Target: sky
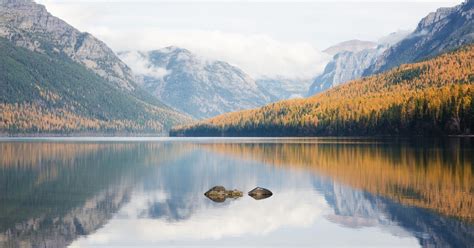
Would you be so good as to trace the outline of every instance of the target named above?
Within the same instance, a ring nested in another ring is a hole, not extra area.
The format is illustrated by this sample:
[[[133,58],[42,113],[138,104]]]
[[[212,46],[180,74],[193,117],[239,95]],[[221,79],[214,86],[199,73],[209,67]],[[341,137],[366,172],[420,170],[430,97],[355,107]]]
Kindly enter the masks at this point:
[[[128,0],[115,1],[105,0],[35,0],[45,5],[49,11],[82,31],[90,33],[104,41],[115,51],[136,50],[152,50],[170,46],[178,46],[188,49],[204,58],[223,60],[239,67],[255,78],[265,77],[310,78],[321,72],[330,57],[320,51],[330,46],[346,40],[356,39],[375,41],[393,32],[400,31],[413,30],[421,18],[440,7],[448,7],[460,4],[462,0],[440,0],[436,1],[418,0],[379,1],[335,0],[292,1],[286,0],[275,1],[267,0],[254,1],[250,0],[242,1],[222,0],[218,1],[182,0],[169,1],[159,0],[138,1]]]

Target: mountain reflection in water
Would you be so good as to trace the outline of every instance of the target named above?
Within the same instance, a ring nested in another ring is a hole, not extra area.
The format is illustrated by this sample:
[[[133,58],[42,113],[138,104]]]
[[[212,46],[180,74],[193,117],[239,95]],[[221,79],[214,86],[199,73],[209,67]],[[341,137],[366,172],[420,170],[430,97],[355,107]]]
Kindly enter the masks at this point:
[[[86,140],[28,140],[0,141],[0,246],[22,246],[49,247],[107,245],[105,246],[155,244],[221,246],[238,244],[251,246],[280,244],[293,245],[342,245],[346,244],[373,245],[467,247],[474,242],[474,198],[473,139],[455,139],[425,142],[413,142],[388,140],[314,139],[277,139],[181,140],[177,139],[104,141]],[[248,192],[257,185],[272,189],[275,194],[263,202],[248,197],[216,204],[202,194],[214,185],[224,185]]]

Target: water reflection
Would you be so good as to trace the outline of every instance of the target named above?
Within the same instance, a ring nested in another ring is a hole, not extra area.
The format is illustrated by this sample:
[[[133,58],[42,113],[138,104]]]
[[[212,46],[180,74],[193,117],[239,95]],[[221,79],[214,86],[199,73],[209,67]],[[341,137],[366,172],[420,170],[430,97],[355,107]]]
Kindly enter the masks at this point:
[[[71,244],[76,247],[99,245],[147,245],[151,244],[221,246],[240,244],[244,246],[275,245],[374,245],[466,247],[474,242],[473,212],[473,151],[470,139],[455,139],[446,141],[414,143],[393,141],[341,140],[246,140],[177,142],[173,141],[111,142],[0,142],[0,246],[62,247]],[[270,198],[258,202],[247,196],[235,200],[216,203],[209,200],[202,194],[214,185],[224,185],[247,192],[259,185],[272,189],[275,194]]]
[[[337,181],[371,193],[388,197],[398,202],[409,205],[432,209],[444,214],[468,220],[474,222],[474,176],[473,157],[474,151],[469,140],[454,139],[446,141],[444,146],[427,143],[416,144],[398,143],[365,144],[360,142],[341,144],[308,144],[280,143],[264,144],[260,143],[243,145],[237,144],[208,144],[202,145],[210,150],[247,160],[253,160],[281,167],[307,170],[319,175],[325,175],[333,178]]]

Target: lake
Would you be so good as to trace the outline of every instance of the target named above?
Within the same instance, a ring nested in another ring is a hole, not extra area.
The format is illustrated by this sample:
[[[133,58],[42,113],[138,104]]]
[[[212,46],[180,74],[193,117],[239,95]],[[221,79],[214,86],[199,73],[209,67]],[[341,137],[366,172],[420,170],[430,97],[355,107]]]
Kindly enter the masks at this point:
[[[107,138],[58,138],[14,139],[2,138],[0,142],[0,246],[5,247],[115,247],[119,246],[210,247],[331,247],[335,246],[457,247],[472,247],[474,239],[474,138],[449,138],[437,140],[371,139],[337,139],[325,138],[303,139],[251,139]],[[244,191],[243,197],[215,202],[204,196],[204,192],[217,185]],[[257,201],[246,194],[258,185],[274,192],[271,197]]]

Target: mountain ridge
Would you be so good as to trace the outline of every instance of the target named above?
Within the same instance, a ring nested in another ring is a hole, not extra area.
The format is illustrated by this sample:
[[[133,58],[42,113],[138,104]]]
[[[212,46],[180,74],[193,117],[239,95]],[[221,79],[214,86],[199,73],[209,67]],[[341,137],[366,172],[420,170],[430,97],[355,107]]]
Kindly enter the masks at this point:
[[[269,98],[260,91],[255,81],[248,75],[240,69],[223,61],[205,59],[198,56],[186,49],[173,46],[144,52],[137,51],[125,52],[118,53],[120,57],[138,71],[138,80],[142,86],[151,92],[160,100],[173,107],[196,118],[205,118],[232,111],[257,107],[269,102]]]
[[[178,113],[150,96],[145,92],[138,88],[132,92],[122,90],[116,87],[114,83],[107,81],[71,59],[62,57],[56,54],[45,54],[33,52],[25,48],[16,46],[7,40],[0,38],[0,68],[3,73],[0,74],[0,83],[3,87],[0,93],[0,134],[15,135],[19,133],[38,134],[49,134],[60,133],[65,134],[96,133],[128,133],[159,134],[166,131],[173,125],[183,123],[190,118]]]
[[[395,44],[385,51],[363,74],[366,76],[385,71],[402,64],[415,62],[441,54],[441,53],[453,50],[463,45],[474,43],[474,0],[467,0],[461,4],[450,8],[440,8],[436,11],[429,14],[420,21],[416,29],[406,38]]]
[[[312,97],[304,99],[282,101],[256,109],[225,114],[217,117],[189,125],[172,128],[170,136],[322,136],[399,135],[425,135],[470,134],[474,128],[474,100],[474,74],[474,45],[469,45],[450,53],[446,53],[432,59],[420,63],[402,65],[387,72],[353,81]]]
[[[153,97],[135,83],[131,71],[113,52],[106,44],[87,33],[82,33],[62,20],[49,14],[44,6],[28,1],[4,1],[0,4],[0,114],[0,135],[13,135],[26,134],[30,135],[55,134],[79,135],[86,133],[117,134],[163,134],[172,126],[190,120],[188,116],[177,112]]]
[[[107,45],[90,34],[86,32],[81,32],[64,21],[50,14],[44,6],[28,0],[3,0],[0,4],[0,37],[4,37],[18,46],[24,47],[32,51],[43,53],[47,50],[51,50],[56,53],[60,53],[85,66],[107,80],[115,83],[118,88],[131,91],[135,89],[136,87],[131,70],[121,61]]]

